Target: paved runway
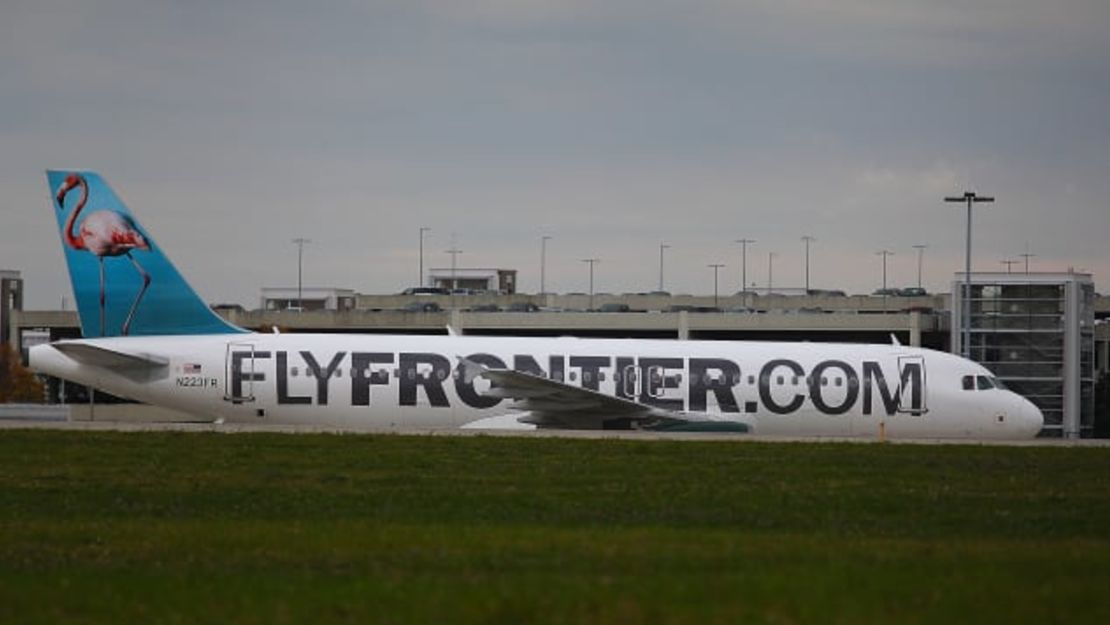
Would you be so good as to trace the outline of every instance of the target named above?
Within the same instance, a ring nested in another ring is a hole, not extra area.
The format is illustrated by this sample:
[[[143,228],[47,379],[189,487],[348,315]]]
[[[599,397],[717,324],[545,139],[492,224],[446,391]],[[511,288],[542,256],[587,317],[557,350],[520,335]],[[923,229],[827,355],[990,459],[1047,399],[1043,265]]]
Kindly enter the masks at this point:
[[[637,440],[762,442],[839,442],[863,444],[880,443],[876,437],[778,437],[731,433],[652,432],[638,431],[541,430],[535,431],[507,430],[475,430],[451,428],[373,428],[245,423],[161,422],[103,421],[57,421],[0,419],[0,430],[23,429],[38,429],[83,431],[157,432],[161,431],[239,433],[269,432],[274,433],[384,434],[426,436],[497,436],[543,438]],[[1079,440],[1039,439],[1009,441],[954,439],[887,439],[887,443],[904,444],[940,444],[1053,447],[1110,447],[1110,439],[1083,439]]]

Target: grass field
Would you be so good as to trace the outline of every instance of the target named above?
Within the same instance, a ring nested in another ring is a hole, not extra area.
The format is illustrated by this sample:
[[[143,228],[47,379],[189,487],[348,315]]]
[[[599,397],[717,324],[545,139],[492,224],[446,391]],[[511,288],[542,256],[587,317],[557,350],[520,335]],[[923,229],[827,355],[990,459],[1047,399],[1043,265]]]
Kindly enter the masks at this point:
[[[584,440],[484,437],[4,431],[0,433],[0,623],[303,623],[314,622],[467,623],[793,623],[1110,622],[1110,449]]]

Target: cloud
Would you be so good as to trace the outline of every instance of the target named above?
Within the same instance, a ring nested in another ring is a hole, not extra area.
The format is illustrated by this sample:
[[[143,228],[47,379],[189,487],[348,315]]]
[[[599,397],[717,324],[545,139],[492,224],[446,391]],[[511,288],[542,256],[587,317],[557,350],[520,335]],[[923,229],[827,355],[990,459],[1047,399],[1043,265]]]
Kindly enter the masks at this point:
[[[801,277],[801,234],[817,235],[821,282],[855,291],[873,290],[877,247],[899,247],[894,263],[913,263],[912,243],[928,243],[927,278],[940,287],[962,263],[962,220],[941,198],[970,185],[1000,197],[996,208],[983,213],[976,245],[988,265],[1030,240],[1045,260],[1075,255],[1075,266],[1106,266],[1107,183],[1110,44],[1101,31],[1109,5],[1099,2],[864,2],[586,1],[330,2],[326,10],[293,2],[159,3],[17,1],[6,6],[0,25],[0,182],[3,186],[0,266],[25,269],[32,299],[52,305],[66,285],[40,174],[47,166],[82,166],[101,170],[209,298],[253,303],[257,287],[288,282],[295,235],[313,239],[306,268],[314,280],[366,290],[395,291],[412,283],[417,227],[434,227],[427,262],[441,262],[452,231],[470,262],[520,268],[523,288],[536,288],[539,235],[552,234],[548,278],[556,288],[582,290],[582,257],[604,257],[598,280],[605,290],[641,290],[655,284],[658,241],[672,243],[667,273],[675,291],[706,291],[709,262],[739,263],[734,238],[757,238],[751,271],[774,249],[783,279]]]

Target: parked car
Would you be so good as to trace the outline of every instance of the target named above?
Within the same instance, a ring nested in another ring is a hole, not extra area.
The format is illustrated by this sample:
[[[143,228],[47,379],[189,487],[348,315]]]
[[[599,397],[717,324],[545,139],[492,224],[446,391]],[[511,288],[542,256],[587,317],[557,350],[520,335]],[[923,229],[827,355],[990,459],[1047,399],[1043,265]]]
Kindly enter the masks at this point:
[[[450,293],[447,289],[436,287],[410,287],[403,290],[401,295],[449,295]]]
[[[924,288],[918,287],[908,287],[899,290],[899,295],[907,297],[912,297],[927,296],[928,292]]]
[[[540,309],[537,305],[531,302],[513,302],[506,308],[506,312],[536,312]]]
[[[436,312],[442,312],[442,308],[435,302],[411,302],[402,308],[403,311],[408,312],[421,312],[425,313]]]
[[[606,303],[601,305],[598,309],[598,312],[615,313],[631,312],[629,305],[622,303]]]

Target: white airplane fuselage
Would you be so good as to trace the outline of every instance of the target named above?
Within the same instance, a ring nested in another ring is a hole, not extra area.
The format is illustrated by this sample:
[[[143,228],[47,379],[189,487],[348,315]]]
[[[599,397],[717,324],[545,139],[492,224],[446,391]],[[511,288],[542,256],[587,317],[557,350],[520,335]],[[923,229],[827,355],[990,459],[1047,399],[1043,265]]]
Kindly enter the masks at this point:
[[[489,380],[465,375],[463,362],[475,362],[494,370],[516,370],[671,413],[702,416],[702,429],[728,429],[735,424],[759,435],[876,436],[881,428],[887,436],[905,438],[1031,438],[1044,423],[1038,409],[1019,395],[980,380],[993,377],[983,366],[947,353],[898,345],[606,339],[391,335],[221,334],[192,336],[117,337],[71,342],[161,363],[154,367],[99,366],[50,344],[31,348],[31,367],[41,372],[100,388],[117,395],[215,420],[334,426],[397,427],[527,427],[516,420],[527,412],[491,390]],[[629,422],[601,420],[594,427],[629,428]]]

